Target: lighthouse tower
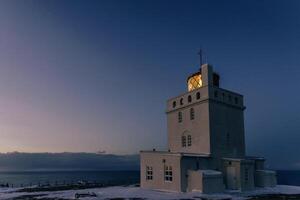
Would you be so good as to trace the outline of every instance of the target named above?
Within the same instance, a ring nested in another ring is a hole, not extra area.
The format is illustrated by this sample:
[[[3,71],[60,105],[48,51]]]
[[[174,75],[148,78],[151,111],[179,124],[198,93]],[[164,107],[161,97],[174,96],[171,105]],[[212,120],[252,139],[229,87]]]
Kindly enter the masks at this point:
[[[187,192],[196,190],[205,193],[221,192],[225,189],[236,190],[251,190],[255,187],[276,186],[276,172],[264,170],[264,158],[246,156],[245,149],[244,112],[245,108],[242,95],[238,93],[224,89],[220,87],[220,75],[214,71],[212,66],[208,64],[202,64],[199,70],[187,77],[187,92],[167,100],[167,106],[166,110],[168,135],[168,151],[158,151],[154,149],[150,151],[141,151],[140,155],[141,161],[141,187],[146,188]]]
[[[216,158],[226,157],[241,158],[245,157],[244,120],[244,113],[243,96],[234,92],[222,89],[219,86],[220,78],[218,74],[214,72],[212,66],[204,63],[199,71],[193,74],[187,78],[187,86],[188,92],[176,97],[169,99],[167,103],[167,113],[168,141],[168,148],[172,152],[176,152],[200,154],[206,154]]]

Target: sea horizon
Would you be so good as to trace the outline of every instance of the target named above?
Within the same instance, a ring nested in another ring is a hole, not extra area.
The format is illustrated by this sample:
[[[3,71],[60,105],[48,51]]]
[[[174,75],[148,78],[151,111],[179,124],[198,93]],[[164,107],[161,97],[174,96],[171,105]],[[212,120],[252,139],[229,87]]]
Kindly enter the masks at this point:
[[[65,170],[36,170],[0,171],[0,185],[5,186],[8,184],[9,187],[23,187],[37,185],[46,185],[69,184],[73,184],[77,182],[86,182],[99,183],[105,185],[123,185],[138,184],[140,180],[140,170],[76,170]],[[293,185],[300,186],[300,170],[276,170],[279,185]]]

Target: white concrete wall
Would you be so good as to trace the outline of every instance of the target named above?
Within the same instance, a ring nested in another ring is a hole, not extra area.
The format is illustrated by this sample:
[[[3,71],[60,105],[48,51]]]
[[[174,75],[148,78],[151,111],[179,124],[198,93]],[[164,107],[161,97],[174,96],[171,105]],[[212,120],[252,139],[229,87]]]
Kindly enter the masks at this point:
[[[237,190],[241,188],[241,174],[240,161],[230,160],[225,160],[224,163],[223,170],[224,180],[226,187],[226,189],[233,190]],[[235,177],[232,177],[232,173],[228,173],[230,170],[227,168],[233,168],[234,170]],[[235,183],[233,184],[228,184],[233,178],[235,181]]]
[[[255,162],[255,170],[264,170],[264,164],[265,160],[263,159],[256,159]]]
[[[197,171],[193,170],[188,170],[187,173],[188,177],[187,182],[187,192],[191,192],[196,191],[202,192],[203,190],[202,174]]]
[[[226,188],[232,190],[250,190],[254,189],[254,162],[253,160],[235,159],[225,159],[227,160],[223,160],[223,175],[225,176],[225,180]],[[234,179],[236,182],[235,187],[230,186],[233,184],[227,184]],[[233,177],[233,174],[231,170],[233,170],[235,171],[234,176],[236,177]],[[248,176],[246,179],[246,173]],[[228,168],[232,168],[231,169],[230,171]],[[246,172],[247,169],[247,173]]]
[[[260,187],[275,187],[277,183],[276,171],[262,170],[256,170],[255,173],[255,186]]]
[[[197,191],[204,193],[219,193],[224,191],[224,187],[222,175],[218,176],[207,176],[199,170],[196,171],[192,170],[188,170],[188,188],[187,190],[188,192]]]
[[[200,154],[210,154],[210,148],[209,125],[209,109],[207,99],[204,91],[208,88],[201,88],[201,94],[203,94],[202,99],[196,101],[196,96],[194,95],[191,103],[184,103],[188,105],[186,105],[170,112],[167,112],[167,117],[168,139],[168,148],[173,152],[199,153]],[[182,142],[181,137],[184,135],[191,135],[192,139],[192,145],[190,146],[182,147]],[[194,110],[194,116],[195,116],[194,120],[190,120],[190,110],[192,107]],[[178,112],[182,112],[182,121],[180,124],[178,121]]]
[[[181,162],[181,185],[182,191],[187,191],[189,185],[188,180],[190,176],[188,173],[189,169],[190,170],[198,171],[196,170],[214,169],[212,168],[213,166],[212,159],[208,157],[190,157],[184,156],[186,157],[182,157]]]
[[[246,161],[241,163],[241,190],[245,191],[249,190],[253,190],[255,188],[254,177],[254,162]],[[245,176],[249,175],[248,176],[248,177]],[[247,174],[246,172],[247,169]]]
[[[217,157],[222,158],[222,157],[243,158],[245,155],[245,147],[244,124],[244,108],[242,100],[242,97],[236,94],[234,95],[226,91],[219,88],[214,87],[210,89],[210,98],[211,100],[209,106],[210,120],[211,150],[213,157]],[[238,98],[238,102],[235,106],[234,98]],[[218,96],[216,97],[213,92],[218,92]],[[228,100],[230,94],[231,96],[231,101]]]
[[[140,155],[141,164],[140,167],[140,183],[142,188],[155,189],[162,190],[177,191],[181,191],[181,163],[180,165],[181,156],[178,154],[174,154],[166,152],[153,152],[149,151],[151,152],[141,152]],[[173,182],[165,181],[164,176],[164,167],[165,165],[172,166],[173,170]],[[153,180],[146,180],[146,166],[150,166],[153,167]]]
[[[222,176],[216,177],[205,177],[204,175],[203,180],[203,193],[207,194],[212,193],[220,193],[224,191],[224,187],[223,180]]]
[[[213,68],[212,66],[207,64],[203,64],[201,67],[201,73],[203,86],[207,86],[208,85],[212,86],[213,84]]]

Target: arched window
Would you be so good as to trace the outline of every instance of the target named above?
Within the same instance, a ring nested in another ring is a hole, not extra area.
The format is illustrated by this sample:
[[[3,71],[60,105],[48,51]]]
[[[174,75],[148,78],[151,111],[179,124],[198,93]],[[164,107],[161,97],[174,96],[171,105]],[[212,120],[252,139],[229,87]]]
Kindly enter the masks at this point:
[[[200,92],[197,92],[196,95],[196,99],[200,99]]]
[[[187,140],[187,146],[191,146],[192,144],[192,139],[191,135],[188,135]]]
[[[181,98],[180,101],[180,105],[183,105],[183,98]]]
[[[190,120],[194,120],[195,116],[194,108],[191,108],[190,111]]]
[[[178,122],[181,123],[182,121],[182,112],[178,112]]]
[[[182,147],[186,147],[186,136],[184,134],[181,139],[182,145]]]
[[[176,101],[173,101],[173,108],[177,107],[176,106]]]
[[[192,100],[192,98],[190,94],[188,97],[188,102],[190,103]]]

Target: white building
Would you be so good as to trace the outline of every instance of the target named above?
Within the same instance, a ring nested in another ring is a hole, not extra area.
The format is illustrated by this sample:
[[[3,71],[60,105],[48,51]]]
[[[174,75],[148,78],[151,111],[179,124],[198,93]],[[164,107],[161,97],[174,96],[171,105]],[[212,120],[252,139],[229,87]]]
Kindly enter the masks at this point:
[[[244,121],[244,112],[245,108],[242,95],[219,87],[219,75],[213,71],[212,65],[204,64],[199,71],[189,76],[187,80],[188,92],[168,100],[166,112],[167,116],[168,138],[168,151],[140,151],[141,163],[141,187],[145,188],[186,192],[193,191],[200,191],[204,193],[208,193],[221,192],[225,189],[236,190],[250,190],[256,187],[276,186],[276,172],[264,170],[264,159],[256,157],[246,157],[245,152]]]

